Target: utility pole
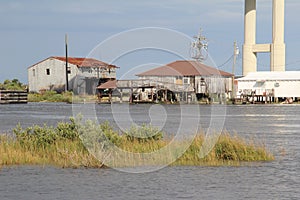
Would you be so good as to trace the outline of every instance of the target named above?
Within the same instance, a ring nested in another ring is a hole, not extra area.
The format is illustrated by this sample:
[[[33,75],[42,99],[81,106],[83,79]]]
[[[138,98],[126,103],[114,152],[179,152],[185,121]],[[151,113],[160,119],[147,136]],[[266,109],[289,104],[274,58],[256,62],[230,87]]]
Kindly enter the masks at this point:
[[[68,38],[66,33],[65,38],[65,47],[66,61],[66,70],[65,68],[66,78],[65,91],[66,93],[69,89],[68,80],[68,70],[69,72],[68,67]]]
[[[235,78],[235,68],[237,57],[239,54],[239,50],[237,46],[237,42],[235,40],[234,42],[234,50],[233,59],[232,72],[233,76],[232,77],[232,99],[234,103],[234,101],[236,96],[235,85],[234,86]]]

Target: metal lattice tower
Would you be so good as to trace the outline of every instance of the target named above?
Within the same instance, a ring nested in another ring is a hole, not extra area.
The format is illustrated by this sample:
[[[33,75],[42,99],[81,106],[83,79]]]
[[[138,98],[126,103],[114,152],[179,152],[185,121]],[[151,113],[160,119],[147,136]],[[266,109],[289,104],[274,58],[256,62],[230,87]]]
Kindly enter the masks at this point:
[[[194,37],[195,40],[191,43],[190,54],[191,57],[196,60],[201,62],[207,59],[208,54],[207,49],[208,51],[208,43],[207,38],[202,35],[202,31],[200,28],[199,34],[195,36]]]

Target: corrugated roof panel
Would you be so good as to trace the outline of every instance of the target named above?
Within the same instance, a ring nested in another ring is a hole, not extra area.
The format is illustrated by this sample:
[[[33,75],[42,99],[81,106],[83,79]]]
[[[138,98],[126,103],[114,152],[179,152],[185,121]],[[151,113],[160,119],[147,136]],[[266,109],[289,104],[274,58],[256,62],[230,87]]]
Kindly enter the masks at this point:
[[[108,68],[119,68],[119,67],[101,61],[91,58],[84,58],[72,57],[68,57],[68,62],[75,65],[79,67],[91,67]],[[61,61],[66,62],[66,57],[56,56],[52,56],[50,57],[45,59],[27,68],[30,68],[36,65],[49,59],[56,59]]]
[[[77,65],[79,67],[101,67],[118,68],[114,65],[111,65],[101,61],[91,58],[82,58],[72,57],[68,57],[68,62],[72,64]],[[51,57],[65,62],[66,62],[66,57],[62,57],[54,56],[56,57]]]

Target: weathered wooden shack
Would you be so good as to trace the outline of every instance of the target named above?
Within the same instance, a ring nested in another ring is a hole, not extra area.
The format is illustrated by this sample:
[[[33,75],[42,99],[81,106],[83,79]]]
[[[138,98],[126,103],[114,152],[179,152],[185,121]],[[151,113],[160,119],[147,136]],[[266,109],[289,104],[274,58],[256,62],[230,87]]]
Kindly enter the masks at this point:
[[[113,96],[117,97],[121,102],[125,99],[132,103],[144,103],[161,101],[164,102],[191,102],[203,99],[208,99],[214,96],[220,99],[220,96],[231,91],[232,85],[232,74],[205,65],[197,61],[178,61],[138,74],[139,79],[133,80],[125,80],[111,81],[101,85],[98,87],[99,95],[99,101],[102,102],[105,100],[111,101]]]
[[[181,91],[175,91],[179,93],[177,94],[182,94],[180,98],[185,99],[188,97],[184,97],[185,93],[182,93],[186,87],[192,87],[193,91],[189,94],[196,96],[198,100],[204,97],[208,97],[214,95],[220,95],[225,94],[230,92],[232,88],[232,74],[206,65],[198,61],[180,60],[144,72],[136,75],[141,79],[147,79],[158,82],[163,82],[173,84],[179,87],[179,86],[183,87]]]
[[[28,83],[30,92],[38,92],[46,90],[51,90],[62,91],[66,89],[66,73],[68,73],[68,90],[70,90],[77,94],[94,94],[98,85],[107,81],[116,79],[116,69],[119,67],[91,58],[84,58],[68,57],[68,69],[66,69],[66,57],[53,56],[39,62],[29,67],[28,68]]]
[[[127,101],[131,103],[151,103],[159,101],[164,102],[173,102],[179,100],[178,93],[184,92],[189,94],[195,90],[190,86],[183,86],[168,82],[155,81],[148,79],[135,79],[133,80],[115,80],[109,81],[97,87],[98,91],[98,98],[99,102],[111,102],[113,97],[117,97],[120,102]]]

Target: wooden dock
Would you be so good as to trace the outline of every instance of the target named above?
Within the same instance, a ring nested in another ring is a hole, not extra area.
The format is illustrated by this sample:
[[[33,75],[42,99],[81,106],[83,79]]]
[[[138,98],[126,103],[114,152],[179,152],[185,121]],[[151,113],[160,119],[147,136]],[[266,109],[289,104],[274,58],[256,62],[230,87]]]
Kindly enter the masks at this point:
[[[166,103],[180,100],[180,96],[183,96],[184,93],[188,102],[188,96],[192,96],[190,94],[194,92],[194,88],[190,85],[184,84],[178,84],[169,82],[155,81],[148,79],[137,79],[133,80],[117,80],[109,81],[99,86],[98,87],[98,103],[109,103],[113,101],[113,98],[118,98],[122,104],[123,100],[127,101],[130,103],[149,103],[166,102]]]
[[[123,97],[122,96],[123,90],[130,90],[129,95],[130,93],[129,103],[144,103],[165,102],[171,102],[179,100],[178,94],[185,93],[190,93],[194,91],[194,88],[189,85],[181,85],[174,83],[158,81],[154,81],[149,79],[140,79],[136,80],[117,80],[116,86],[120,92],[120,101],[122,102]]]
[[[155,81],[148,79],[140,79],[136,80],[118,80],[116,84],[118,89],[128,89],[147,88],[155,88],[159,90],[163,89],[167,89],[174,92],[192,92],[195,90],[189,85],[179,85],[175,83],[165,82],[159,81]]]
[[[244,90],[243,93],[233,100],[233,104],[237,103],[248,104],[246,103],[257,104],[263,104],[272,103],[276,101],[274,95],[274,90],[265,89],[263,90],[254,91],[250,90]]]
[[[14,104],[27,103],[28,101],[28,95],[27,91],[23,91],[5,90],[0,90],[0,104]]]

